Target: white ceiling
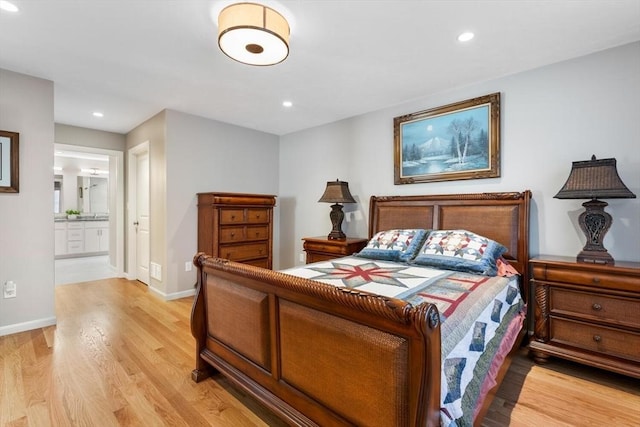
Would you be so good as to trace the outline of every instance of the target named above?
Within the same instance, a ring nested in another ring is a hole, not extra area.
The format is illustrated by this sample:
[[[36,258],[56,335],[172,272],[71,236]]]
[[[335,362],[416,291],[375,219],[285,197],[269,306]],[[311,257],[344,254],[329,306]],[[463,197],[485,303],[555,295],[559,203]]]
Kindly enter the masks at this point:
[[[0,11],[0,68],[48,79],[55,83],[55,122],[121,133],[125,133],[160,111],[167,108],[281,135],[383,108],[437,92],[530,69],[634,41],[640,40],[640,0],[468,0],[300,0],[262,1],[288,17],[291,27],[291,54],[285,62],[271,67],[252,67],[232,61],[217,49],[217,12],[232,1],[173,0],[11,0],[21,9],[16,15]],[[476,38],[464,46],[455,39],[465,29],[475,32]],[[280,104],[287,99],[295,104],[287,110]],[[97,109],[105,114],[100,120],[91,115]]]

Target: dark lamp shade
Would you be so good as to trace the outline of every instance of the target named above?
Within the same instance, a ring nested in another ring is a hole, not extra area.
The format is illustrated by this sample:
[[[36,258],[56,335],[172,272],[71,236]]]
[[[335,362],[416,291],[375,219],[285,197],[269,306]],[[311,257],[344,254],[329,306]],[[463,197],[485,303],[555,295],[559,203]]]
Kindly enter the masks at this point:
[[[337,180],[328,182],[324,193],[318,202],[335,203],[356,203],[356,201],[351,194],[348,187],[348,182],[346,182]]]
[[[570,174],[566,182],[562,188],[554,197],[560,199],[596,199],[619,198],[634,198],[637,196],[627,188],[618,175],[615,158],[604,159],[596,160],[595,155],[589,161],[577,161],[573,162]]]

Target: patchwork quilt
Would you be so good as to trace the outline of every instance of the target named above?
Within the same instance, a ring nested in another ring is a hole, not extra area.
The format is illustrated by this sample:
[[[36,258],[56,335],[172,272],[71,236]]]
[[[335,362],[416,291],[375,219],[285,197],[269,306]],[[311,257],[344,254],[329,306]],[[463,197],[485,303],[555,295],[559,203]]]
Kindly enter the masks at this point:
[[[492,362],[511,321],[521,315],[524,305],[520,294],[516,277],[492,277],[394,262],[373,260],[354,257],[346,257],[283,270],[288,274],[311,279],[339,287],[353,288],[403,300],[416,305],[426,302],[436,304],[441,318],[442,371],[441,404],[441,426],[473,426],[474,407],[483,399],[483,385]]]

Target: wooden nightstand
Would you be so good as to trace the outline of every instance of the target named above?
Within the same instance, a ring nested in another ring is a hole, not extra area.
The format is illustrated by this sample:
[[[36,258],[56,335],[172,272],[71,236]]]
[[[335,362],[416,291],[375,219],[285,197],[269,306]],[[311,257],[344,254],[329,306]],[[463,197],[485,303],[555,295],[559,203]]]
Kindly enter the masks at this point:
[[[328,260],[351,255],[359,251],[366,246],[368,239],[358,238],[347,238],[344,240],[330,240],[325,236],[320,237],[309,237],[303,238],[303,247],[306,253],[306,264]]]
[[[574,258],[560,257],[540,257],[530,261],[532,273],[532,286],[534,294],[534,335],[528,347],[536,362],[543,363],[552,355],[589,365],[640,378],[640,263],[626,262],[616,262],[616,266],[584,263],[577,263]]]

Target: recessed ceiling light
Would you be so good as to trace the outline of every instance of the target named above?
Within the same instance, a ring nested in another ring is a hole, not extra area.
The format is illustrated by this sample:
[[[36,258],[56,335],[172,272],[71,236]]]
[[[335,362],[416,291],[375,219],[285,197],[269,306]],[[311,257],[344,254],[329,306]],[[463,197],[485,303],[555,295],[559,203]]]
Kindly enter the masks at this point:
[[[470,32],[462,32],[458,37],[458,41],[462,42],[466,42],[469,41],[474,38],[474,33]]]
[[[0,0],[0,9],[9,12],[18,12],[19,10],[17,6],[16,6],[12,3],[6,0]]]
[[[292,107],[293,103],[290,101],[283,101],[282,105],[284,105],[282,106],[288,108]]]
[[[101,112],[99,112],[97,111],[92,113],[94,117],[98,117],[101,118],[105,115]]]

